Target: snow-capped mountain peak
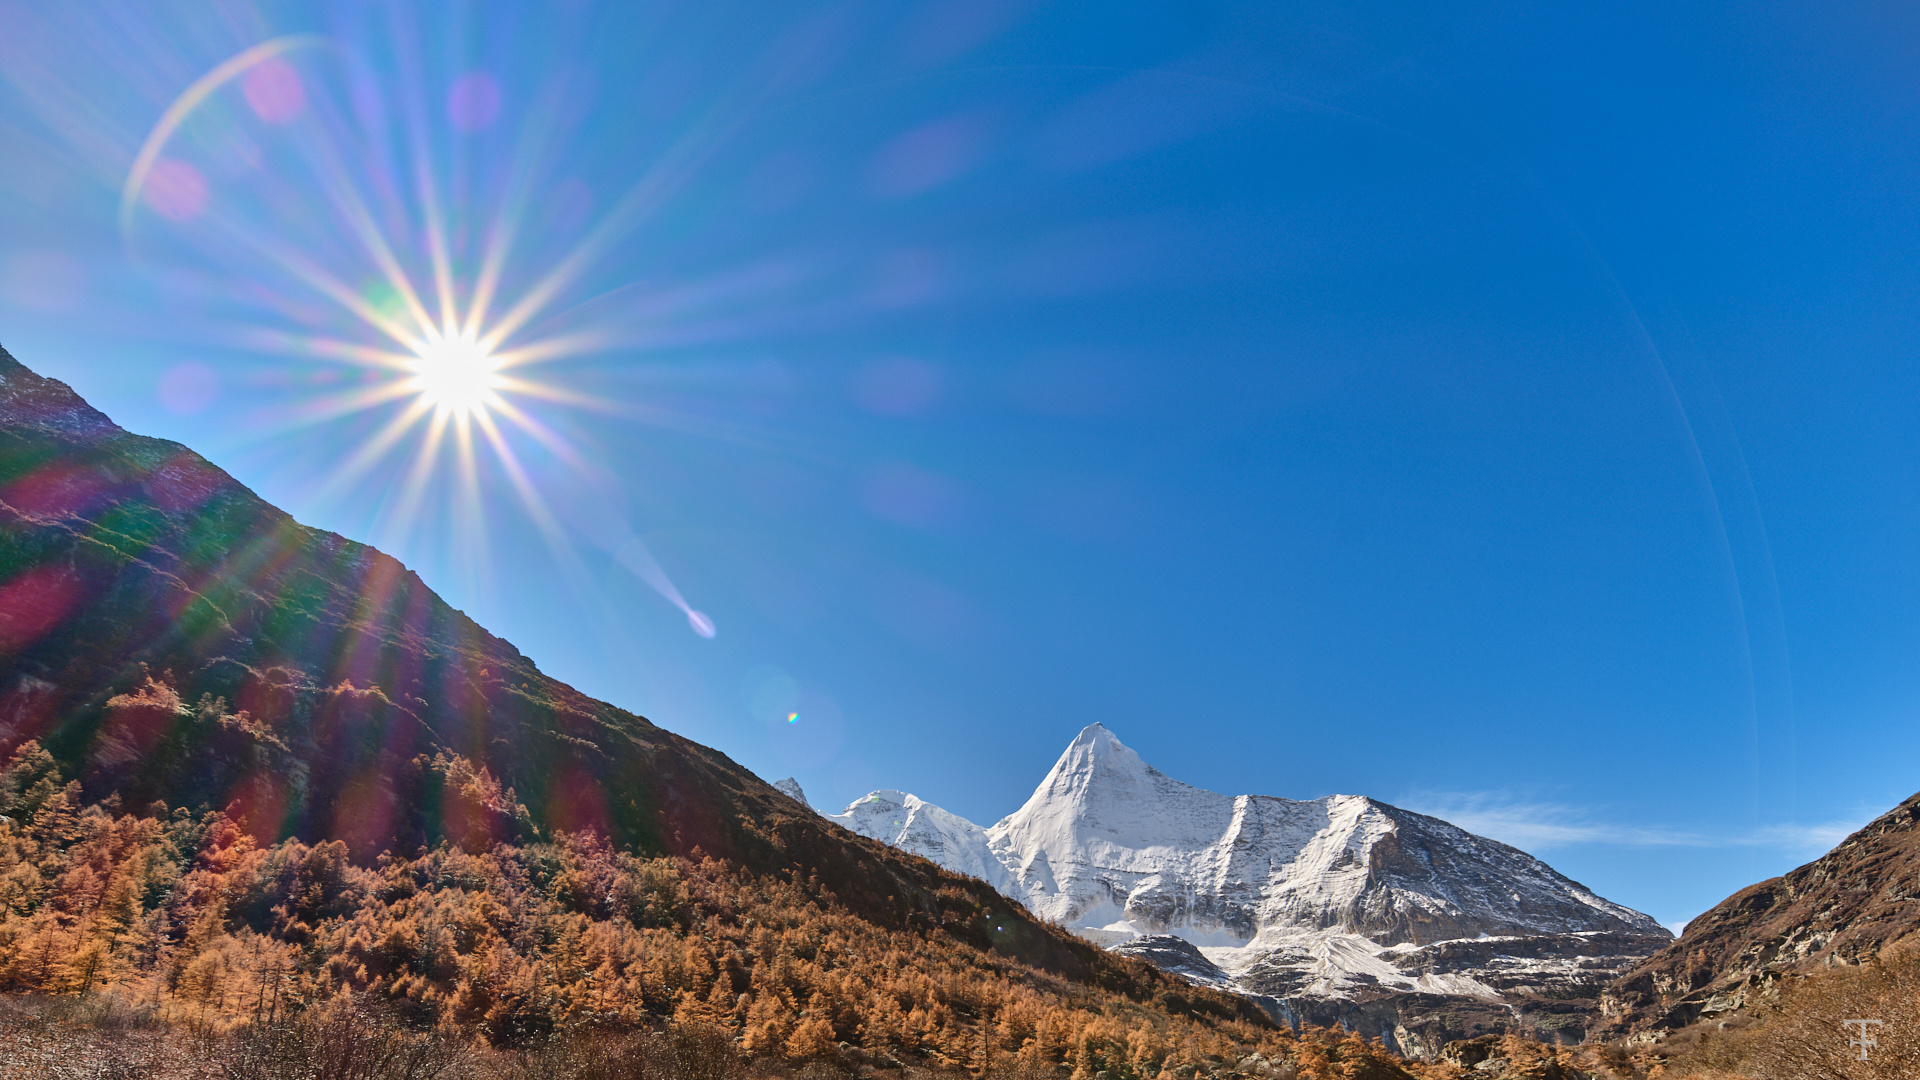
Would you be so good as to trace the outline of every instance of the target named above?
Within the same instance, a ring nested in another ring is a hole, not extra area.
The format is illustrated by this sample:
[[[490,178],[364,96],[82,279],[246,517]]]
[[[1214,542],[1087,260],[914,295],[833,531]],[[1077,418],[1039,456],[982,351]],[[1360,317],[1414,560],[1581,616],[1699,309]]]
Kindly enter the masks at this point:
[[[1064,751],[1035,794],[1048,791],[1064,794],[1076,788],[1084,787],[1106,776],[1120,781],[1161,775],[1100,723],[1096,722],[1083,728]]]
[[[811,805],[797,779],[790,777],[774,782],[773,787],[802,805],[811,809]]]
[[[1144,955],[1195,970],[1194,947],[1233,987],[1261,994],[1341,999],[1355,993],[1406,992],[1491,998],[1520,975],[1576,982],[1595,969],[1652,952],[1671,936],[1650,917],[1604,900],[1526,853],[1435,819],[1361,796],[1335,795],[1312,800],[1222,795],[1168,778],[1097,722],[1081,730],[1020,809],[986,829],[911,795],[884,789],[857,801],[833,819],[855,830],[986,880],[1035,911],[1095,941],[1124,948],[1135,942]]]
[[[1209,812],[1197,816],[1210,819],[1225,811],[1231,800],[1177,781],[1154,769],[1098,722],[1083,728],[1021,808],[993,827],[990,833],[1021,849],[1043,848],[1055,855],[1075,844],[1124,837],[1130,845],[1189,845],[1210,840],[1211,822],[1198,820],[1192,810],[1204,806]]]
[[[853,831],[925,857],[948,868],[983,879],[1004,893],[1009,892],[1010,878],[1004,866],[989,852],[985,831],[977,825],[913,795],[884,788],[854,801],[839,814],[826,816]]]

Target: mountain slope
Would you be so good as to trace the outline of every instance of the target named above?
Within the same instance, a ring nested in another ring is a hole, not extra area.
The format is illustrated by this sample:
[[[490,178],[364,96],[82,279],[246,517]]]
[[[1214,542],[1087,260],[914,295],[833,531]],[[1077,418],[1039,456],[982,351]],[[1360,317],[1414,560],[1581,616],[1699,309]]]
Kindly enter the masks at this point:
[[[0,349],[0,764],[32,742],[77,783],[76,802],[139,810],[156,803],[223,810],[258,841],[341,842],[354,862],[443,842],[474,852],[578,829],[599,832],[643,855],[717,859],[748,874],[811,875],[812,888],[882,929],[954,935],[976,951],[1002,953],[1065,975],[1148,996],[1161,989],[1087,945],[1036,923],[985,886],[834,827],[722,755],[549,678],[514,648],[447,605],[395,559],[369,547],[300,524],[182,445],[126,433],[61,383],[36,374]],[[1016,925],[995,936],[985,924],[993,918]]]
[[[1782,876],[1746,887],[1688,924],[1678,941],[1623,973],[1607,991],[1602,1004],[1616,1030],[1676,1029],[1698,1020],[1738,1010],[1764,995],[1784,976],[1834,965],[1861,963],[1890,948],[1920,941],[1920,810],[1919,793],[1857,831],[1825,855]]]
[[[1425,816],[1355,795],[1300,801],[1260,796],[1224,796],[1182,783],[1152,768],[1097,723],[1082,730],[1022,807],[986,830],[911,795],[877,791],[834,818],[854,829],[986,879],[1034,911],[1094,941],[1151,959],[1198,982],[1260,996],[1281,1013],[1351,1023],[1432,1052],[1444,1041],[1505,1023],[1520,999],[1562,1018],[1549,1026],[1576,1026],[1545,999],[1587,998],[1617,970],[1665,945],[1672,937],[1651,918],[1603,899],[1521,851]],[[1440,1012],[1456,1018],[1446,1025],[1424,1022]]]
[[[549,678],[514,648],[447,605],[399,562],[372,548],[298,524],[184,446],[125,433],[59,382],[38,376],[0,350],[0,669],[0,754],[32,738],[77,767],[87,795],[118,793],[124,804],[235,805],[262,836],[343,839],[360,855],[478,831],[510,836],[517,826],[512,806],[439,806],[431,769],[416,758],[462,758],[509,789],[536,829],[600,827],[620,842],[663,853],[707,852],[765,864],[787,842],[818,849],[825,834],[750,773],[718,754]]]

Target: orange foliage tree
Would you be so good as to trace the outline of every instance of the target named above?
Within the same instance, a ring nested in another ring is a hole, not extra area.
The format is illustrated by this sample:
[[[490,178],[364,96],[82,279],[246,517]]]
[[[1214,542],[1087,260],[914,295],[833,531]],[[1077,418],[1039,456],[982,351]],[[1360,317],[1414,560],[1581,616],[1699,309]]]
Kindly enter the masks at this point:
[[[979,1071],[1009,1067],[1113,1080],[1219,1072],[1256,1052],[1309,1078],[1359,1075],[1349,1065],[1376,1061],[1405,1077],[1379,1047],[1320,1031],[1302,1035],[1247,1020],[1218,995],[1177,985],[1143,968],[1132,983],[1155,994],[1102,991],[963,940],[940,925],[891,930],[851,914],[826,887],[798,872],[754,874],[710,858],[645,858],[587,832],[522,844],[454,843],[356,866],[342,842],[260,844],[226,814],[154,808],[132,815],[107,804],[83,805],[51,757],[29,742],[0,771],[0,990],[49,994],[114,992],[172,1015],[233,1028],[353,994],[383,1001],[419,1027],[455,1025],[501,1046],[528,1045],[570,1025],[678,1021],[732,1030],[745,1052],[800,1061],[831,1056],[842,1043],[905,1061]],[[449,800],[467,818],[513,813],[510,796],[473,769],[439,761]]]

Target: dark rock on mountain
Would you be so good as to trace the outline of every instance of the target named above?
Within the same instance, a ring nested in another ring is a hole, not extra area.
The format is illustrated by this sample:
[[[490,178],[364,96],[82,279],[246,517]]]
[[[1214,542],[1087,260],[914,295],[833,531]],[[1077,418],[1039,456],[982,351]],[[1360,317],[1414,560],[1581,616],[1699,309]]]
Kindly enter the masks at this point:
[[[1113,947],[1113,952],[1145,959],[1162,969],[1182,976],[1196,983],[1230,989],[1233,979],[1204,955],[1197,946],[1176,935],[1149,935],[1133,939]]]
[[[1599,996],[1616,976],[1670,942],[1670,938],[1627,931],[1602,931],[1580,934],[1464,939],[1441,942],[1393,955],[1395,968],[1413,976],[1467,975],[1494,992],[1483,997],[1441,993],[1379,983],[1355,986],[1339,997],[1306,992],[1323,970],[1314,957],[1276,951],[1239,975],[1230,987],[1253,996],[1271,1014],[1288,1022],[1343,1026],[1376,1036],[1402,1052],[1430,1060],[1449,1042],[1505,1033],[1524,1033],[1549,1044],[1578,1045],[1600,1025]],[[1151,955],[1164,968],[1188,975]]]
[[[1693,921],[1677,941],[1623,973],[1601,998],[1610,1033],[1670,1030],[1744,1008],[1766,997],[1781,978],[1825,966],[1865,962],[1886,948],[1914,941],[1920,926],[1920,795],[1916,795],[1856,832],[1824,856],[1785,875],[1743,889]]]
[[[1405,1055],[1435,1061],[1447,1045],[1461,1040],[1521,1033],[1549,1044],[1576,1045],[1584,1039],[1597,1014],[1595,999],[1555,1000],[1517,995],[1494,999],[1384,989],[1363,991],[1344,999],[1301,997],[1282,999],[1255,997],[1256,1002],[1282,1001],[1277,1018],[1292,1025],[1338,1026],[1376,1038]]]

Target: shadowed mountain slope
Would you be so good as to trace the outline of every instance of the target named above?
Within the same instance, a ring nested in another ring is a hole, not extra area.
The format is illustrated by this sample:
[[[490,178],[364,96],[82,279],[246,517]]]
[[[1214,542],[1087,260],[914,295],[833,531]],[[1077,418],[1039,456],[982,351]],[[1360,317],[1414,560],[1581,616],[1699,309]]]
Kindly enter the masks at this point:
[[[591,829],[644,855],[711,856],[751,873],[815,879],[856,915],[888,929],[944,931],[972,945],[1135,996],[1177,985],[1035,921],[984,885],[829,824],[724,756],[547,677],[520,652],[447,605],[398,561],[368,546],[301,525],[186,447],[124,432],[60,382],[37,375],[0,349],[0,761],[35,740],[81,785],[81,799],[144,812],[153,802],[223,810],[261,840],[345,841],[357,863],[389,850],[405,855],[443,841],[467,849]],[[1225,1011],[1263,1024],[1256,1009],[1222,997]]]
[[[1783,977],[1824,967],[1865,962],[1890,947],[1913,943],[1920,928],[1920,795],[1915,795],[1848,837],[1826,855],[1787,874],[1749,886],[1689,923],[1679,940],[1624,972],[1603,995],[1602,1006],[1613,1030],[1677,1029],[1704,1018],[1740,1010],[1768,994]]]

